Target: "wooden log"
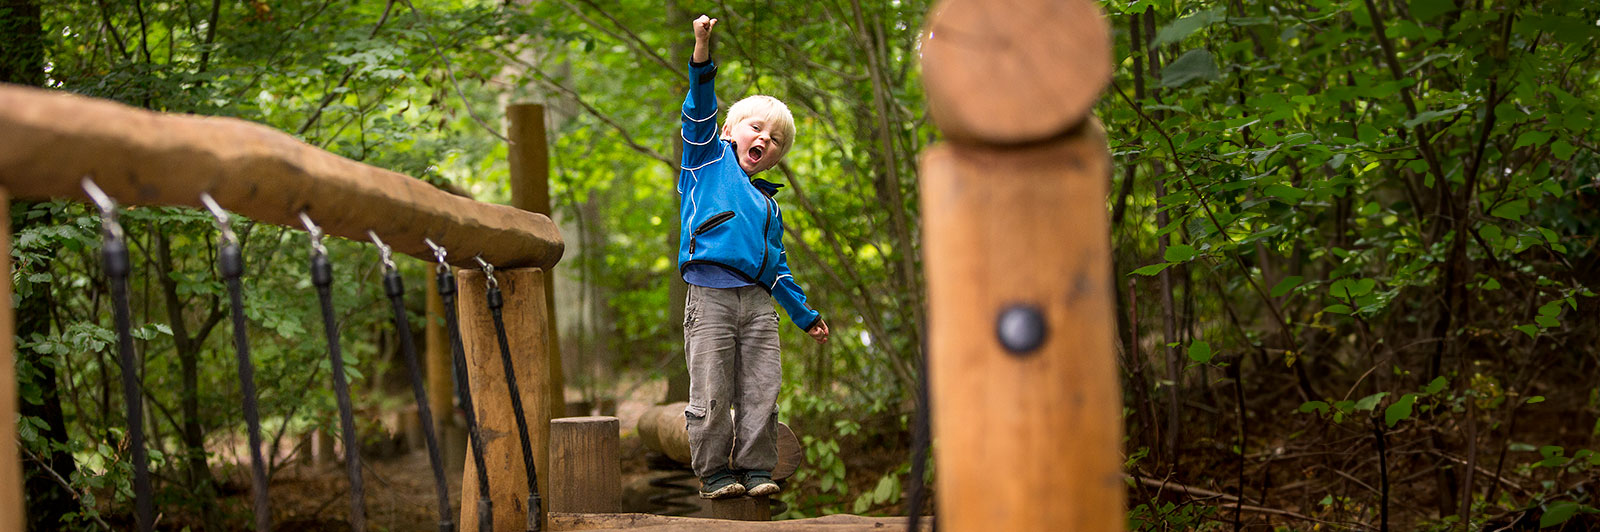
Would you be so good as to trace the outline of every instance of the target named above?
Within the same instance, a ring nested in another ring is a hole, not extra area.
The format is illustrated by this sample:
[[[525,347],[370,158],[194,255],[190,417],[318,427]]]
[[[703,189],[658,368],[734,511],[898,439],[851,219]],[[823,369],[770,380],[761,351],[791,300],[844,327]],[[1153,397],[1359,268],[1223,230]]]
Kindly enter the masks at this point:
[[[552,213],[549,192],[549,160],[545,120],[545,108],[541,103],[510,104],[507,108],[509,148],[508,159],[513,206],[549,217]],[[547,314],[551,376],[550,396],[551,418],[565,417],[564,375],[557,322],[552,265],[545,267],[544,279]]]
[[[469,381],[480,428],[485,444],[485,465],[489,475],[494,524],[497,530],[519,530],[526,523],[528,487],[517,428],[504,375],[494,322],[487,306],[485,276],[481,270],[456,270],[459,294],[457,305]],[[495,275],[504,297],[503,317],[522,403],[525,411],[541,497],[548,502],[549,486],[549,434],[548,399],[549,369],[547,365],[542,271],[535,269],[496,270]],[[478,493],[474,460],[467,459],[463,471],[460,530],[476,530]]]
[[[931,16],[924,44],[924,71],[935,119],[951,142],[925,152],[921,161],[924,264],[929,294],[929,365],[941,528],[956,532],[986,530],[1066,530],[1096,532],[1121,530],[1125,521],[1120,470],[1121,405],[1113,342],[1114,328],[1109,229],[1105,204],[1111,164],[1103,131],[1087,114],[1109,71],[1105,25],[1089,0],[1004,0],[994,3],[949,0]],[[997,86],[1006,88],[1001,99],[986,94]],[[1006,471],[1004,482],[995,482],[994,471]]]
[[[12,286],[8,280],[0,283],[0,309],[0,415],[4,416],[0,423],[0,530],[24,530],[23,476],[21,472],[19,443],[15,419],[18,409],[14,353],[14,331],[15,325],[12,304]],[[9,209],[10,203],[9,190],[0,186],[0,251],[0,271],[10,272],[11,231]]]
[[[691,455],[688,441],[685,411],[687,403],[679,402],[648,408],[641,416],[637,426],[641,442],[647,448],[665,455],[675,461],[686,464],[690,463]],[[805,462],[805,454],[797,436],[786,423],[779,422],[775,430],[778,449],[778,463],[772,473],[775,481],[790,478]]]
[[[550,453],[552,493],[549,498],[549,512],[612,513],[620,511],[621,484],[619,454],[619,420],[609,416],[586,416],[552,419],[550,427]]]
[[[149,112],[109,101],[60,92],[0,84],[0,181],[16,198],[86,198],[79,181],[87,175],[121,204],[199,206],[199,193],[208,191],[223,207],[250,218],[287,227],[302,227],[297,214],[304,210],[329,234],[366,242],[370,228],[396,251],[431,261],[435,259],[422,240],[427,237],[449,250],[449,261],[459,266],[473,266],[476,253],[499,267],[549,267],[558,261],[564,248],[557,229],[548,217],[507,206],[482,203],[451,194],[412,177],[353,161],[314,147],[267,126],[236,119]]]
[[[1004,144],[1024,143],[1057,135],[1082,121],[1112,77],[1111,34],[1098,9],[1088,0],[946,0],[930,11],[921,49],[923,75],[930,113],[948,140]]]

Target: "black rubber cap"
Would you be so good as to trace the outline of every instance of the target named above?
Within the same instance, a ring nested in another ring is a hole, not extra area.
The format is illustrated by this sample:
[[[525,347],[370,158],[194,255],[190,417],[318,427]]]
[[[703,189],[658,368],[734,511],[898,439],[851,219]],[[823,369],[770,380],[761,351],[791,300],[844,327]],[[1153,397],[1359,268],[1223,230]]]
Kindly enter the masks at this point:
[[[454,275],[446,271],[436,275],[437,290],[441,296],[453,296],[456,291],[456,285]]]
[[[503,307],[503,299],[501,290],[497,287],[491,287],[487,293],[487,298],[488,306],[492,309],[499,309]]]
[[[385,273],[383,281],[384,286],[387,296],[392,298],[399,297],[403,294],[403,280],[399,273],[391,270]]]
[[[314,285],[320,287],[330,286],[332,279],[331,263],[325,254],[319,253],[314,253],[311,258],[311,276]]]
[[[1031,354],[1043,344],[1048,335],[1048,327],[1043,315],[1037,307],[1025,304],[1014,304],[1003,310],[997,320],[996,333],[1001,343],[1011,354],[1019,356]]]
[[[130,271],[130,262],[128,249],[126,243],[121,238],[105,241],[102,250],[103,261],[108,275],[117,278],[124,278],[128,276]]]
[[[226,279],[237,279],[243,272],[243,266],[242,253],[240,247],[236,244],[229,243],[224,245],[220,251],[220,258],[219,258],[221,274]]]

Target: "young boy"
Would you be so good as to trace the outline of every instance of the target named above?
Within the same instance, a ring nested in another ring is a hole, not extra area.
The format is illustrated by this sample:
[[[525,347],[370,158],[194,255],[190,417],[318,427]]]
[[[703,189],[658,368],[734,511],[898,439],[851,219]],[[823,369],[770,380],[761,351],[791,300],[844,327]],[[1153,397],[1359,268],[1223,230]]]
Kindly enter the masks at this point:
[[[689,76],[691,87],[682,107],[683,156],[677,188],[682,198],[679,268],[689,288],[685,311],[685,348],[690,377],[690,398],[686,414],[693,469],[702,481],[700,497],[718,499],[742,495],[769,496],[781,489],[770,478],[777,461],[775,436],[776,401],[781,381],[778,320],[767,293],[784,307],[791,320],[819,343],[827,341],[828,329],[817,311],[806,307],[804,293],[789,272],[782,242],[782,218],[773,196],[781,185],[750,177],[776,165],[795,141],[793,117],[783,103],[769,96],[751,96],[732,105],[720,133],[716,127],[717,101],[714,92],[715,65],[709,59],[709,39],[716,20],[701,15],[693,24],[695,43]],[[738,413],[730,420],[730,407]]]

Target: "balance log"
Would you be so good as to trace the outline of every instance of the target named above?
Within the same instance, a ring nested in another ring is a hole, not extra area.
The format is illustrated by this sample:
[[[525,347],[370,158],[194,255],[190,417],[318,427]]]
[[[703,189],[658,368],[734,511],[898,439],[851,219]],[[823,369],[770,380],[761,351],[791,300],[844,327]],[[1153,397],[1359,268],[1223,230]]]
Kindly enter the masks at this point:
[[[680,463],[689,464],[691,460],[687,432],[685,410],[688,403],[678,402],[665,405],[659,405],[646,410],[638,422],[638,431],[642,444],[652,450],[659,452]],[[793,475],[805,460],[805,455],[797,437],[787,424],[779,422],[774,432],[777,442],[778,462],[772,474],[774,480],[783,480]]]
[[[550,494],[549,511],[576,513],[617,513],[620,509],[619,424],[618,418],[607,416],[553,418],[550,428],[550,483],[554,491]]]

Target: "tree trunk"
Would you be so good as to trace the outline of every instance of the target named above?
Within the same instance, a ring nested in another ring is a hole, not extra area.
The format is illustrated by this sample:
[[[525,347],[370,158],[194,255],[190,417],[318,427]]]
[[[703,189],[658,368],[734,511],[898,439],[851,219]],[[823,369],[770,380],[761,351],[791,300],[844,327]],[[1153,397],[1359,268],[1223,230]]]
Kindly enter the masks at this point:
[[[668,279],[669,296],[668,301],[670,337],[676,340],[676,345],[683,345],[683,332],[680,326],[684,318],[684,306],[687,293],[687,285],[675,271]],[[689,377],[686,364],[663,363],[669,376],[667,392],[661,403],[687,402],[689,395]],[[666,248],[676,266],[676,261],[681,223],[678,213],[682,199],[673,189],[673,211],[666,228]],[[686,69],[692,53],[693,41],[680,38],[671,41],[670,56],[674,65]],[[666,4],[666,18],[668,28],[687,28],[691,20],[675,0],[669,0]],[[674,129],[669,136],[669,145],[674,147],[673,160],[679,160],[682,156],[682,145],[679,131]],[[674,86],[677,94],[687,93],[687,82]],[[672,349],[664,356],[681,358],[683,354],[679,349]],[[674,173],[674,188],[676,178]]]

